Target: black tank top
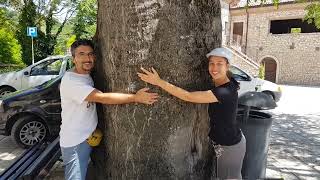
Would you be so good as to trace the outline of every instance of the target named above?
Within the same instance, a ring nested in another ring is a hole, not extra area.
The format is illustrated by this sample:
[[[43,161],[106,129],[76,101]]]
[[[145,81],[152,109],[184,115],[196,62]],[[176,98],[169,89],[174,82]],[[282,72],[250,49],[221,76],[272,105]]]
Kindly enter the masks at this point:
[[[234,145],[240,142],[242,137],[241,132],[236,119],[237,112],[238,98],[238,93],[237,91],[238,87],[235,81],[230,79],[230,82],[224,84],[219,86],[212,89],[213,94],[215,95],[219,102],[211,103],[209,105],[208,111],[210,119],[210,128],[209,135],[210,139],[214,141],[217,144],[228,146]]]

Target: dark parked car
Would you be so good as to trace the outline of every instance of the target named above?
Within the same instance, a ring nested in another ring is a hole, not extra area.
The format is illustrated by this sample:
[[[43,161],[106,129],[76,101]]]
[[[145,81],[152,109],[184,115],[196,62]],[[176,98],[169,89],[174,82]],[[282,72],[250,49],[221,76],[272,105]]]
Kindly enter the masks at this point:
[[[56,78],[34,87],[21,91],[17,91],[9,94],[0,100],[0,135],[12,136],[14,140],[20,147],[27,148],[35,144],[36,143],[55,136],[58,135],[61,122],[61,104],[59,87],[62,76]]]

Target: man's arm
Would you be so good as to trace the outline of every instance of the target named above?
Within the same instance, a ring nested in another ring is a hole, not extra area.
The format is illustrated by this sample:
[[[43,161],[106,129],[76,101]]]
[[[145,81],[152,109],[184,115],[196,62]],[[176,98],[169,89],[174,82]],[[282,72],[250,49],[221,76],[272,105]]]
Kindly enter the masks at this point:
[[[96,89],[91,92],[86,98],[85,100],[89,102],[95,102],[105,104],[120,104],[135,103],[135,102],[139,103],[148,104],[152,104],[157,101],[158,95],[157,93],[150,93],[146,92],[150,89],[146,88],[142,88],[144,89],[140,89],[136,94],[113,93],[114,92],[108,93],[104,93]]]

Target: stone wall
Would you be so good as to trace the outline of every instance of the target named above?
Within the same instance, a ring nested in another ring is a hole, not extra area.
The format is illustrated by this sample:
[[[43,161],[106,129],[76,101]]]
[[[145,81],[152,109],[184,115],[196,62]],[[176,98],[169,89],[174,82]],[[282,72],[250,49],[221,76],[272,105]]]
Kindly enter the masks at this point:
[[[272,6],[252,8],[248,10],[249,17],[248,18],[248,28],[247,49],[246,54],[258,63],[260,63],[264,58],[269,57],[274,59],[277,63],[277,83],[285,84],[320,86],[320,53],[319,49],[320,45],[320,33],[283,34],[270,34],[270,21],[272,20],[304,18],[306,3],[300,3],[298,4],[288,4],[280,5],[278,10]],[[244,32],[246,32],[246,20],[247,18],[245,9],[231,9],[231,22],[244,22]]]

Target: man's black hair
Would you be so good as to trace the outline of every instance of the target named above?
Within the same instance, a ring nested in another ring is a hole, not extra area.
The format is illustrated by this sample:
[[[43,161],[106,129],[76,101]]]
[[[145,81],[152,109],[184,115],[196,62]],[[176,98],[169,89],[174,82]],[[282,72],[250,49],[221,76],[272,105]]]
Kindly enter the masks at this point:
[[[87,39],[78,39],[80,40],[76,40],[71,46],[71,53],[74,58],[75,56],[75,49],[80,46],[82,45],[83,46],[90,46],[93,50],[94,48],[94,46],[92,41]]]

